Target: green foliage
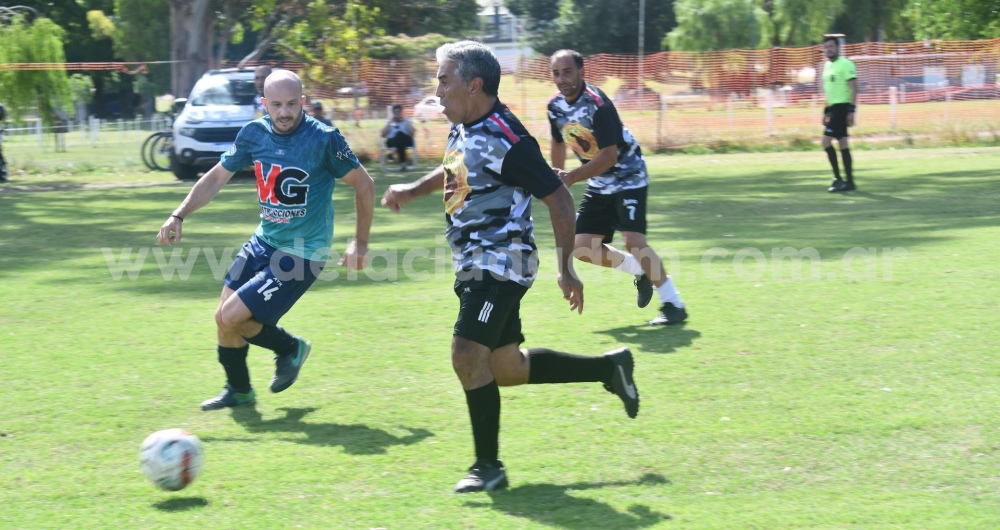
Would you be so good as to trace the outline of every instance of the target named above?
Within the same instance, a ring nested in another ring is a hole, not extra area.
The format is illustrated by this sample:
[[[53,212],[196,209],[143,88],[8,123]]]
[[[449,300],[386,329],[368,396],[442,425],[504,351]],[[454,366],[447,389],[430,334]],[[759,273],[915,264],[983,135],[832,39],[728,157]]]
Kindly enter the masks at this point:
[[[518,17],[528,16],[532,21],[532,26],[536,26],[541,22],[547,22],[555,20],[560,15],[560,0],[505,0],[504,4],[512,14]]]
[[[821,41],[823,34],[828,32],[837,14],[842,11],[844,0],[758,0],[766,15],[766,22],[760,29],[767,43],[771,46],[780,47],[795,47],[811,45]]]
[[[14,119],[18,119],[34,107],[46,125],[53,121],[55,107],[67,108],[72,102],[72,93],[66,72],[61,70],[13,70],[0,72],[0,93],[5,94],[8,109]],[[22,16],[15,16],[10,24],[0,25],[0,63],[61,63],[66,62],[63,46],[65,31],[48,18],[38,18],[29,24]]]
[[[70,76],[69,83],[73,101],[86,104],[91,102],[93,98],[94,86],[93,82],[89,76],[77,73]]]
[[[411,36],[418,36],[430,33],[437,33],[452,36],[459,36],[471,29],[475,23],[479,9],[476,0],[348,0],[348,3],[354,3],[365,6],[369,11],[378,11],[378,17],[373,21],[389,35],[404,34]]]
[[[336,13],[333,8],[320,0],[316,0],[307,5],[305,13],[289,26],[276,28],[274,32],[275,42],[282,53],[307,64],[304,73],[307,83],[327,84],[336,86],[351,78],[351,65],[360,57],[366,41],[372,37],[373,27],[372,22],[379,12],[350,1],[346,6],[346,12]]]
[[[171,59],[170,39],[163,37],[170,34],[170,0],[115,0],[115,10],[117,23],[114,38],[114,50],[118,56],[127,61],[165,61]],[[170,66],[165,64],[149,66],[148,79],[157,93],[165,93],[170,91]]]
[[[911,0],[901,14],[911,26],[915,37],[919,39],[971,39],[994,38],[1000,35],[1000,0],[939,0],[935,1],[919,0]]]
[[[833,24],[831,31],[845,34],[848,42],[868,42],[881,40],[888,41],[909,41],[913,39],[912,31],[901,13],[910,0],[882,0],[874,2],[870,0],[844,0],[844,8]]]
[[[806,46],[817,43],[831,27],[837,14],[842,11],[844,0],[677,0],[675,4],[678,26],[663,40],[671,49],[691,51],[716,50],[734,48],[782,47]]]
[[[112,39],[115,33],[115,25],[101,10],[92,10],[87,12],[86,16],[93,40]]]
[[[694,51],[717,50],[736,48],[755,48],[760,45],[763,39],[759,30],[767,15],[763,10],[750,4],[745,0],[675,0],[674,5],[677,21],[677,27],[663,37],[663,47],[675,50]]]
[[[431,33],[418,37],[409,37],[405,35],[375,37],[367,43],[366,56],[375,59],[402,59],[433,58],[435,50],[442,45],[455,40],[456,39],[435,33]]]
[[[565,0],[561,5],[560,15],[553,26],[531,40],[532,47],[543,54],[548,55],[559,49],[566,48],[574,49],[583,54],[612,53],[624,53],[635,54],[638,50],[638,26],[639,0],[624,0],[617,2],[602,0]],[[645,52],[650,53],[660,50],[665,34],[676,25],[673,10],[674,0],[646,0],[645,5],[645,21],[644,44]]]

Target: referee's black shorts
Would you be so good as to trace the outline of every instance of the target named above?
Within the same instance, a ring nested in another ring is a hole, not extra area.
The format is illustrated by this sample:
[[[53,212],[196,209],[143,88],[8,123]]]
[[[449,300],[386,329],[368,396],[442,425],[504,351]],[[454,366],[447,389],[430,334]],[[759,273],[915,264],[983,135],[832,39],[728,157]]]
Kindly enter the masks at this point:
[[[848,137],[848,128],[847,117],[850,111],[851,104],[847,103],[830,105],[826,107],[824,113],[824,124],[825,122],[824,136],[831,137],[837,139]]]

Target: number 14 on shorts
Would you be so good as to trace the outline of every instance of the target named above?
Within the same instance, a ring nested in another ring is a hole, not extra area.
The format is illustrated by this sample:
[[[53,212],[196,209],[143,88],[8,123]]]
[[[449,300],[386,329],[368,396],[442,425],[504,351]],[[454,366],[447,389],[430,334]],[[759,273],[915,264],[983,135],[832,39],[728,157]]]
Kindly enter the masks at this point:
[[[263,295],[263,301],[269,301],[272,297],[273,293],[279,289],[282,285],[280,281],[275,278],[269,278],[256,292]],[[273,283],[274,287],[271,287]]]

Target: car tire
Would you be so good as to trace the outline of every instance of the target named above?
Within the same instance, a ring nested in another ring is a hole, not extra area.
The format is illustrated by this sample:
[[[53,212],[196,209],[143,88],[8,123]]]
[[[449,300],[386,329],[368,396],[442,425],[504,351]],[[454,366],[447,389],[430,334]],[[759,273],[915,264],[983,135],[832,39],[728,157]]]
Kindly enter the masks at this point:
[[[198,170],[196,166],[181,163],[177,158],[176,154],[171,150],[170,157],[170,169],[177,179],[184,181],[196,180],[198,177]]]

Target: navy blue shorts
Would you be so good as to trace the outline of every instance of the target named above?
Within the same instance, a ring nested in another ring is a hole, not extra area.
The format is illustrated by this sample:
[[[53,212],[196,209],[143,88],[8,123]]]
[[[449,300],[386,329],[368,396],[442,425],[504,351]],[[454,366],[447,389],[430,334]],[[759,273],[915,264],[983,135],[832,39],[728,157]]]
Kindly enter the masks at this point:
[[[315,281],[325,265],[325,262],[313,261],[278,250],[253,235],[238,253],[225,278],[225,285],[234,291],[250,310],[256,320],[264,324],[276,325],[279,320],[309,288]]]

